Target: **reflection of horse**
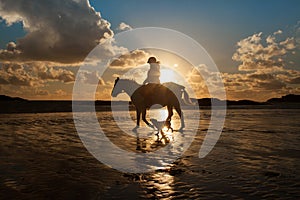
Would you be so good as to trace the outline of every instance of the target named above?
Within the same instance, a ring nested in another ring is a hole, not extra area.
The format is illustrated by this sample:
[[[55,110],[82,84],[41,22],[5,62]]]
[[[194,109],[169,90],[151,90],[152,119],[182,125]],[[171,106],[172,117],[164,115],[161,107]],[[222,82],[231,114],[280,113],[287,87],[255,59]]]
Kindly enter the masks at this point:
[[[144,153],[156,151],[164,147],[169,144],[171,139],[174,140],[173,136],[170,138],[162,131],[155,133],[156,136],[154,141],[154,137],[147,139],[143,138],[142,140],[139,136],[139,134],[137,131],[136,144],[136,150]]]
[[[173,114],[173,107],[180,117],[181,121],[181,126],[180,131],[185,127],[184,122],[183,113],[182,113],[179,101],[181,98],[182,94],[176,94],[180,96],[180,99],[172,91],[180,91],[187,94],[184,89],[184,87],[174,83],[167,83],[170,87],[171,89],[168,88],[169,86],[164,86],[164,84],[158,84],[150,83],[146,85],[141,85],[136,82],[132,80],[125,79],[121,79],[117,78],[115,81],[114,87],[112,91],[112,96],[115,97],[120,93],[124,92],[128,94],[131,98],[132,103],[135,105],[136,109],[137,125],[135,129],[139,127],[140,118],[140,114],[142,114],[142,119],[148,126],[153,127],[146,119],[146,110],[150,108],[153,105],[158,104],[162,106],[167,106],[168,112],[168,116],[166,121],[170,121]],[[176,84],[181,87],[176,90],[172,88],[176,88]]]
[[[171,121],[158,121],[155,119],[151,118],[150,120],[154,126],[157,130],[159,132],[160,130],[161,132],[163,128],[166,127],[167,129],[168,132],[171,128],[172,133],[173,132],[173,128],[171,126]]]

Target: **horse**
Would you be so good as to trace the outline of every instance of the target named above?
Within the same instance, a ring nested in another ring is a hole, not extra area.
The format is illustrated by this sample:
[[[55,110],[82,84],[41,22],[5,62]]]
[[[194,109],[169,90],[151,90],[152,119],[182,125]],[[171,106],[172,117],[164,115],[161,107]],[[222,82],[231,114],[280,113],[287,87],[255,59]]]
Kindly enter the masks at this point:
[[[153,128],[153,126],[147,121],[146,116],[146,110],[157,103],[163,107],[167,106],[168,114],[166,121],[171,121],[171,117],[173,116],[173,109],[174,107],[179,116],[181,120],[181,126],[179,130],[181,130],[185,127],[183,113],[181,110],[180,101],[182,95],[176,94],[181,97],[179,98],[172,92],[173,91],[163,84],[151,83],[144,85],[139,85],[136,81],[127,79],[121,79],[118,77],[115,81],[113,89],[111,95],[114,97],[123,92],[127,93],[130,96],[132,104],[136,107],[136,116],[137,120],[136,127],[132,130],[136,130],[139,126],[140,122],[140,116],[142,113],[142,119],[148,126]],[[185,88],[182,86],[176,89],[184,93],[188,94],[183,90]],[[181,85],[173,83],[166,83],[169,85],[173,85],[174,89],[178,85],[177,87]]]

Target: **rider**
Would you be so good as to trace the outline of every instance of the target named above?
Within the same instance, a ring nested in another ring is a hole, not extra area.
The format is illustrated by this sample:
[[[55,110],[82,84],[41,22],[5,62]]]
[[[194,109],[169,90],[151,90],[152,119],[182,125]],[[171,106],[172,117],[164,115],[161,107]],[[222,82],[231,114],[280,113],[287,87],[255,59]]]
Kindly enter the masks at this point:
[[[157,61],[155,57],[150,57],[147,62],[148,63],[150,64],[150,68],[147,74],[147,78],[146,79],[143,83],[143,84],[152,83],[158,83],[159,85],[160,81],[160,64],[159,66],[160,62],[158,61]]]

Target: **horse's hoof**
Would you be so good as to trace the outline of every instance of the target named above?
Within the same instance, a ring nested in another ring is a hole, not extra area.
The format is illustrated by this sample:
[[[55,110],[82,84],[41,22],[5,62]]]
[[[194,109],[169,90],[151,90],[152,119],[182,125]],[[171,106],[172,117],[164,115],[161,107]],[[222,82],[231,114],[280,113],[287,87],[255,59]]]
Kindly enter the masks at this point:
[[[177,131],[182,132],[183,132],[184,127],[182,127]]]
[[[134,132],[137,132],[137,129],[140,127],[138,126],[137,126],[131,130]]]
[[[156,128],[151,124],[148,125],[148,126],[153,129]]]

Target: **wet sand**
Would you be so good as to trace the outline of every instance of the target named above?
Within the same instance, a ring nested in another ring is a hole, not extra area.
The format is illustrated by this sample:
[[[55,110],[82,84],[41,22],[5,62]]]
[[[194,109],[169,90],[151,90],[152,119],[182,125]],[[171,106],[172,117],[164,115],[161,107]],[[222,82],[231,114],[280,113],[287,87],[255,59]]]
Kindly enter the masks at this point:
[[[78,136],[73,123],[72,113],[9,114],[0,114],[0,199],[300,199],[300,177],[299,173],[300,161],[300,127],[300,110],[277,109],[241,110],[229,110],[223,132],[219,141],[210,154],[202,159],[198,159],[198,151],[206,132],[211,114],[207,109],[201,112],[200,126],[195,139],[191,146],[185,154],[168,167],[144,174],[133,174],[121,172],[110,168],[97,160],[86,150]],[[117,129],[110,129],[109,136],[116,144],[128,149],[142,153],[140,149],[136,150],[137,140],[133,138],[124,136],[120,138]],[[112,117],[110,112],[98,112],[98,120],[111,125]],[[144,148],[144,153],[148,152]]]

